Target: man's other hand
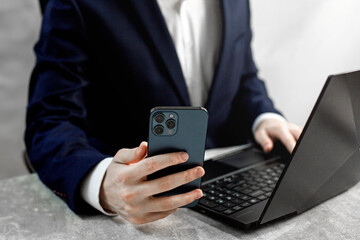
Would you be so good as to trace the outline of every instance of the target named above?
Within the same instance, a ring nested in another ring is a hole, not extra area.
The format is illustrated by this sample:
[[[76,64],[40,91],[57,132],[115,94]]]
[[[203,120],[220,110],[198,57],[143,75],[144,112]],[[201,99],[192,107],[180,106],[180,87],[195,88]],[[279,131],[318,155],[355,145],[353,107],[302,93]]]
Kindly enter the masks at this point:
[[[273,148],[275,141],[280,140],[286,148],[290,153],[292,152],[300,135],[302,131],[302,128],[294,124],[286,122],[276,119],[264,119],[258,126],[255,131],[254,135],[255,139],[261,146],[266,153],[270,152]]]
[[[100,203],[105,210],[115,213],[120,215],[133,224],[142,224],[161,219],[175,212],[180,207],[188,204],[202,197],[202,191],[198,189],[182,194],[166,197],[153,197],[153,195],[170,190],[199,178],[203,176],[205,172],[202,167],[197,167],[181,172],[173,174],[153,180],[147,181],[147,176],[157,171],[173,165],[180,164],[188,160],[188,154],[183,152],[166,154],[145,158],[147,153],[147,142],[142,142],[139,147],[132,149],[122,149],[117,152],[107,170],[100,190]]]

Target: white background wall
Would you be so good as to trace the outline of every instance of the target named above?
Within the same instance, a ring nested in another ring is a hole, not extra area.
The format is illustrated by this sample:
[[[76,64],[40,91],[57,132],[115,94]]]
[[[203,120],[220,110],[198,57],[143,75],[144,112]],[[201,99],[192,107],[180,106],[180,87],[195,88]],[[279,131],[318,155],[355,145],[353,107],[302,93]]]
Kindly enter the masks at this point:
[[[260,71],[260,77],[266,81],[270,94],[278,107],[286,116],[289,120],[301,125],[305,124],[307,118],[328,75],[350,71],[360,70],[360,0],[251,0],[253,30],[254,34],[253,45],[254,56]]]
[[[292,121],[301,125],[305,122],[328,74],[343,72],[360,69],[360,0],[250,0],[252,6],[254,38],[254,56],[260,70],[260,75],[266,82],[270,93],[278,107]],[[26,173],[22,160],[24,122],[28,80],[35,59],[32,52],[32,48],[38,36],[40,17],[37,0],[0,0],[0,179]]]
[[[27,173],[22,161],[22,151],[24,150],[23,137],[25,121],[25,110],[27,95],[27,89],[30,73],[35,61],[32,48],[39,34],[40,12],[37,4],[37,0],[0,0],[0,179],[10,177]]]

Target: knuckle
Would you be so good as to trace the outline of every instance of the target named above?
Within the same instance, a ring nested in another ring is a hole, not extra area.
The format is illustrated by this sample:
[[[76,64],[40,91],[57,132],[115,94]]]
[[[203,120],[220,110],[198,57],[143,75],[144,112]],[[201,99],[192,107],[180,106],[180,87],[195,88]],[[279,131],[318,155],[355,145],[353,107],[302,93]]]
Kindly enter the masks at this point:
[[[161,178],[159,184],[160,190],[165,191],[170,189],[170,181],[168,177],[163,177],[165,178]]]
[[[144,162],[145,166],[147,172],[153,172],[157,170],[158,165],[156,161],[152,160],[148,160]]]
[[[118,150],[116,154],[118,156],[120,156],[124,154],[124,153],[129,149],[123,148],[119,150]]]
[[[161,203],[161,208],[165,210],[167,210],[172,209],[174,204],[172,200],[170,199],[164,199]]]
[[[123,173],[119,175],[118,174],[117,181],[117,182],[121,182],[121,183],[125,184],[129,182],[130,176],[128,173]]]
[[[136,195],[135,191],[129,190],[124,190],[122,194],[121,195],[121,200],[126,203],[129,204],[131,204],[135,198],[136,196]]]
[[[190,182],[192,179],[192,173],[190,173],[195,171],[193,170],[194,171],[189,172],[191,171],[185,171],[183,174],[183,176],[185,180],[185,182]]]

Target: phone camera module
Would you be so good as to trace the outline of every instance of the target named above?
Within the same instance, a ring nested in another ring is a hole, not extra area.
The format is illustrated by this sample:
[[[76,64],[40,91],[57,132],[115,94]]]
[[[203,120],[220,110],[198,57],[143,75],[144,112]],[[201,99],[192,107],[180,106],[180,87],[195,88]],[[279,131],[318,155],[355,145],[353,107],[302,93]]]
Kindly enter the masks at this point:
[[[154,130],[155,134],[159,135],[163,134],[164,130],[164,127],[160,125],[156,125],[158,126],[155,126]]]
[[[167,128],[172,129],[174,129],[176,125],[176,124],[175,120],[171,119],[167,121],[166,120],[166,124]]]
[[[158,114],[154,117],[156,122],[158,123],[162,123],[165,119],[165,115],[161,113]]]

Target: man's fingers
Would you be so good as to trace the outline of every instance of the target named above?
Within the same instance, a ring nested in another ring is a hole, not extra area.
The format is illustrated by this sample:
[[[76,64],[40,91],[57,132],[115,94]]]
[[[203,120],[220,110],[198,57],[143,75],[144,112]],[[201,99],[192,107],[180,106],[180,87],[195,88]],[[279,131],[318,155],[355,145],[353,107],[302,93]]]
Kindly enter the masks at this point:
[[[196,200],[202,197],[203,195],[202,191],[199,189],[195,189],[195,190],[182,194],[180,194],[168,197],[153,197],[146,203],[148,204],[146,207],[148,212],[160,212],[172,210],[186,205],[191,203]]]
[[[124,148],[119,150],[115,156],[114,157],[114,162],[125,164],[128,164],[135,163],[145,158],[147,153],[147,144],[146,142],[142,142],[139,147],[130,149]]]
[[[155,172],[170,166],[179,164],[184,162],[188,160],[189,157],[187,153],[181,152],[183,153],[177,152],[179,153],[172,153],[159,155],[152,157],[147,158],[140,162],[132,166],[133,168],[132,170],[137,177],[140,178],[147,176]]]
[[[289,130],[296,140],[296,142],[299,138],[301,134],[303,129],[300,127],[294,124],[290,123],[289,124]]]
[[[173,174],[153,180],[145,182],[141,187],[142,191],[141,192],[146,196],[151,196],[160,193],[168,191],[187,183],[188,183],[197,179],[203,176],[205,173],[204,169],[201,167],[196,167],[191,169]]]
[[[255,137],[256,141],[260,144],[264,151],[265,152],[270,152],[272,150],[273,146],[273,142],[272,140],[266,131],[262,129],[259,129],[259,130],[255,132]]]
[[[272,133],[274,136],[275,137],[281,141],[286,148],[290,153],[292,152],[296,144],[296,140],[295,139],[290,132],[288,128],[281,128],[280,130],[273,133]]]

